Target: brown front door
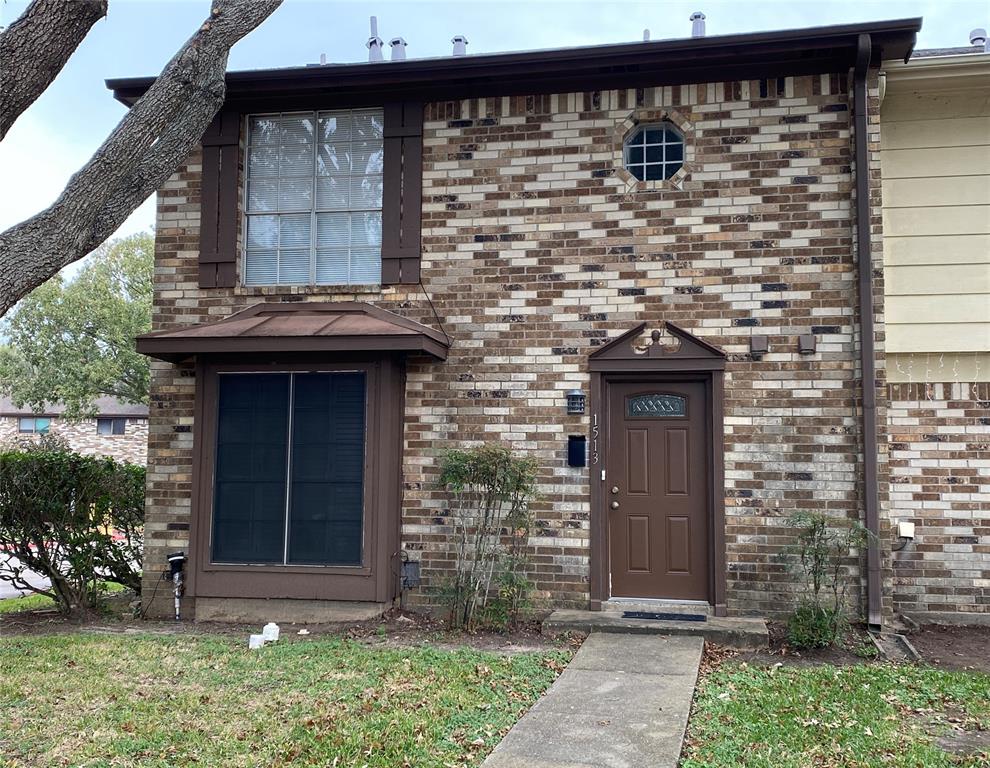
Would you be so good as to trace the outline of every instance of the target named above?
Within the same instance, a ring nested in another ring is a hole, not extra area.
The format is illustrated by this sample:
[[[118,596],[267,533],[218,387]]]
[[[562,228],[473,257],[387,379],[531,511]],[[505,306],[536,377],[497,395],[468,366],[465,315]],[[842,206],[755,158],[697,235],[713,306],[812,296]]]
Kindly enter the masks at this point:
[[[611,596],[618,597],[709,600],[709,554],[707,440],[708,407],[705,384],[701,382],[609,383],[609,417],[604,500],[609,521]]]

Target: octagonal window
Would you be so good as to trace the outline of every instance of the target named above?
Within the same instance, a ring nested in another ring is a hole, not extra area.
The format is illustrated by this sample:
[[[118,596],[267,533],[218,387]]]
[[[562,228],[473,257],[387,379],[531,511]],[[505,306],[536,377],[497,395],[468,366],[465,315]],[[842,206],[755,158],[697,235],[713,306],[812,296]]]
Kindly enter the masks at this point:
[[[626,140],[624,146],[624,161],[626,169],[640,181],[669,179],[682,168],[684,157],[684,138],[670,123],[639,126]]]

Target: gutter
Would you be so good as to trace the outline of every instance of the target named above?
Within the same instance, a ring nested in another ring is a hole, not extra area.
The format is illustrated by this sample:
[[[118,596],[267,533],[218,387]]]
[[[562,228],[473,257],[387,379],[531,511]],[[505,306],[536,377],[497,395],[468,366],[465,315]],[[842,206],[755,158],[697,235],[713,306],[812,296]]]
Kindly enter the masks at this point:
[[[862,390],[864,477],[863,493],[865,512],[865,522],[869,535],[867,546],[867,611],[869,628],[878,631],[882,628],[882,581],[881,577],[877,423],[874,312],[869,194],[868,119],[867,78],[872,50],[871,35],[864,33],[858,36],[854,75],[854,104],[856,216],[857,231],[858,283],[861,340],[860,347]]]

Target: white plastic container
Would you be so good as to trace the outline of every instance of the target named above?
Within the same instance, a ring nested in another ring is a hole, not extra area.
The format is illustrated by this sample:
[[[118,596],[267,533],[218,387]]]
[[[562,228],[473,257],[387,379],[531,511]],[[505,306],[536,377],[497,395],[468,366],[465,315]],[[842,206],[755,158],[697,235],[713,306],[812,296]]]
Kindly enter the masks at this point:
[[[260,634],[251,634],[249,637],[249,649],[253,650],[262,648],[265,643],[264,639],[264,635]]]
[[[269,622],[262,628],[262,635],[266,643],[271,642],[276,642],[279,638],[280,632],[280,628],[275,622]]]

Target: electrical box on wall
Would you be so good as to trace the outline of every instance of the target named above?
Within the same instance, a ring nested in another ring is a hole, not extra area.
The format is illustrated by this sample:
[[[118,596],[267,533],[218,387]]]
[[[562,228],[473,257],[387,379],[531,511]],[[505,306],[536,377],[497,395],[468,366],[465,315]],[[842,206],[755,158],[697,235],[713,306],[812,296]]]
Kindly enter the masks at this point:
[[[585,435],[568,435],[568,466],[573,467],[585,467],[587,464],[587,440]]]

